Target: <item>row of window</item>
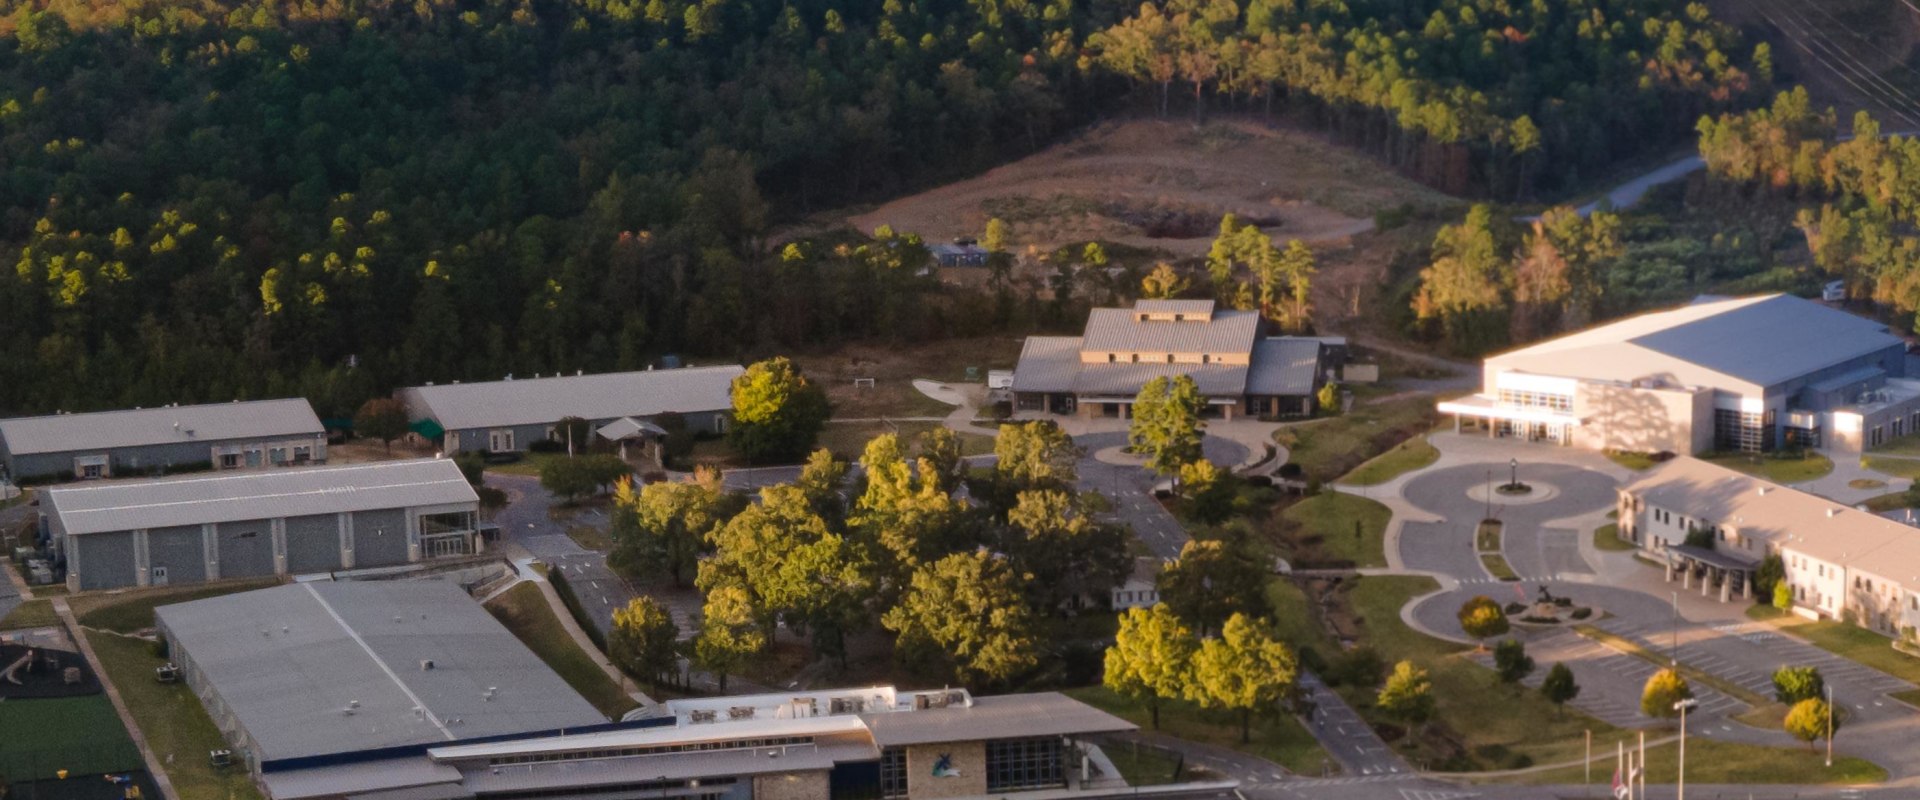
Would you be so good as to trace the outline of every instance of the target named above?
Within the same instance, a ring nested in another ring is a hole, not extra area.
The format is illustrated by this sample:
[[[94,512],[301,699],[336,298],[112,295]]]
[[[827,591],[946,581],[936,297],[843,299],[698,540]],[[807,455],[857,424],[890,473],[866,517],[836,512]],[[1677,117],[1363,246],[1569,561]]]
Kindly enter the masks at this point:
[[[1566,412],[1572,410],[1572,397],[1564,394],[1523,390],[1500,389],[1498,393],[1499,403],[1505,406],[1523,408],[1543,408]]]
[[[642,782],[596,788],[597,792],[642,793],[651,793],[643,796],[663,796],[670,790],[687,788],[690,782],[682,780],[654,780]],[[548,797],[576,797],[581,795],[580,787],[557,787],[482,794],[489,800],[529,800]],[[731,795],[730,790],[686,795],[674,795],[683,800],[720,800]],[[703,788],[709,786],[730,786],[737,781],[733,778],[701,779],[697,784]]]
[[[986,745],[987,791],[992,792],[1065,787],[1066,783],[1066,767],[1061,739],[1054,737],[1033,738],[989,741]]]
[[[1129,363],[1141,363],[1143,360],[1139,353],[1131,353]],[[1171,364],[1176,363],[1176,354],[1168,352],[1165,356],[1165,363]],[[1201,354],[1199,363],[1204,364],[1209,364],[1213,362],[1210,354]],[[1108,353],[1108,363],[1118,363],[1118,354],[1114,353]],[[1151,356],[1146,360],[1151,361]]]
[[[775,747],[814,744],[814,736],[792,736],[716,741],[550,753],[544,753],[498,757],[489,760],[490,766],[494,766],[668,754]]]

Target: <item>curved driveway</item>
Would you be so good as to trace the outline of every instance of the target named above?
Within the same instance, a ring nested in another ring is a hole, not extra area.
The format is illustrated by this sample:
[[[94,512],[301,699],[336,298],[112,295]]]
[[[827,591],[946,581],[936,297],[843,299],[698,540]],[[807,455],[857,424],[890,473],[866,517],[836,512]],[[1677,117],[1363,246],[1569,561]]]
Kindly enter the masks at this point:
[[[1578,551],[1578,531],[1544,527],[1549,522],[1606,508],[1614,502],[1616,481],[1603,473],[1561,464],[1529,464],[1522,467],[1522,481],[1552,484],[1559,494],[1544,502],[1504,504],[1496,496],[1491,504],[1469,496],[1468,491],[1494,483],[1505,482],[1507,471],[1503,465],[1466,465],[1436,470],[1413,478],[1402,490],[1402,496],[1412,504],[1441,518],[1441,522],[1406,522],[1398,542],[1405,568],[1439,573],[1465,581],[1490,579],[1476,552],[1474,533],[1479,520],[1489,515],[1504,522],[1503,551],[1511,567],[1524,579],[1593,573]]]
[[[1077,466],[1080,490],[1097,491],[1109,497],[1113,504],[1112,518],[1129,526],[1136,537],[1150,548],[1156,556],[1169,559],[1178,557],[1181,549],[1190,537],[1174,516],[1152,496],[1152,488],[1161,478],[1140,465],[1107,463],[1096,458],[1094,454],[1102,450],[1127,444],[1127,432],[1115,431],[1082,435],[1074,438],[1075,444],[1083,448],[1084,454]],[[1250,452],[1244,445],[1218,436],[1205,436],[1202,441],[1203,456],[1217,465],[1229,468],[1244,461]]]

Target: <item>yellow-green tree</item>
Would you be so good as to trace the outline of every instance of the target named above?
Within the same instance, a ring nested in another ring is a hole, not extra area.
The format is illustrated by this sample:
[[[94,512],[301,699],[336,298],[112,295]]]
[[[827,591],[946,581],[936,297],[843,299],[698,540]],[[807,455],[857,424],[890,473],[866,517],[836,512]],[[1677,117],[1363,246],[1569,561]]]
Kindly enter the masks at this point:
[[[699,632],[694,641],[692,654],[696,663],[716,677],[720,694],[726,694],[728,674],[765,647],[767,639],[754,617],[754,609],[744,587],[722,586],[709,593],[704,604]]]
[[[1159,262],[1142,281],[1141,297],[1145,299],[1172,299],[1185,292],[1190,285],[1189,281],[1166,262]]]
[[[1840,729],[1841,715],[1834,714],[1827,701],[1817,698],[1808,698],[1793,705],[1783,720],[1783,726],[1786,732],[1808,744],[1810,750],[1814,741],[1829,737]]]
[[[1464,603],[1456,615],[1464,633],[1480,642],[1480,647],[1484,650],[1484,640],[1505,634],[1510,626],[1500,605],[1495,601],[1485,596],[1475,596]]]
[[[1036,619],[1020,594],[1021,576],[1015,574],[1008,559],[982,549],[971,553],[956,553],[924,565],[913,573],[911,583],[900,602],[882,616],[882,625],[897,634],[898,652],[909,661],[940,665],[953,678],[968,684],[1001,684],[1037,665],[1041,641]]]
[[[1425,723],[1432,716],[1435,705],[1430,678],[1427,671],[1406,660],[1397,663],[1376,696],[1376,706],[1382,711],[1417,727]]]
[[[1679,712],[1675,707],[1680,701],[1694,697],[1687,680],[1674,669],[1669,668],[1661,670],[1650,677],[1644,686],[1640,709],[1646,716],[1662,719],[1675,718]]]
[[[810,450],[830,414],[830,407],[822,390],[808,381],[797,366],[784,357],[776,357],[750,366],[731,383],[733,422],[728,434],[734,446],[749,458],[757,461],[800,458]]]
[[[1159,729],[1161,701],[1183,697],[1189,684],[1193,657],[1199,645],[1191,631],[1166,604],[1157,604],[1150,609],[1132,608],[1121,614],[1114,644],[1107,649],[1104,661],[1103,685],[1120,694],[1136,700],[1144,700],[1149,708],[1152,728]]]
[[[1205,707],[1236,711],[1240,714],[1243,744],[1250,741],[1250,721],[1253,713],[1273,711],[1292,689],[1297,675],[1297,663],[1294,653],[1283,643],[1274,639],[1265,626],[1236,613],[1223,625],[1221,637],[1204,640],[1194,655],[1191,680],[1186,689],[1187,698]]]
[[[663,681],[677,672],[678,646],[678,628],[665,608],[649,597],[641,596],[633,599],[626,607],[615,610],[612,617],[612,628],[607,640],[608,657],[620,670],[645,681],[657,688]]]
[[[1203,424],[1199,416],[1206,401],[1190,376],[1178,375],[1171,378],[1155,377],[1145,384],[1135,398],[1129,430],[1129,442],[1135,453],[1145,455],[1148,468],[1162,475],[1175,475],[1181,467],[1201,458]]]

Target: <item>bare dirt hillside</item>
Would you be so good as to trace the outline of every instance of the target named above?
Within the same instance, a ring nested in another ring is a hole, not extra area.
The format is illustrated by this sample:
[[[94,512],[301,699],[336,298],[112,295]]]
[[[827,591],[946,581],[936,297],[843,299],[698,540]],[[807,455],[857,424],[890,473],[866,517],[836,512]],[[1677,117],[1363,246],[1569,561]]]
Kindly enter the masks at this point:
[[[1205,254],[1223,213],[1232,212],[1276,235],[1319,243],[1342,242],[1371,229],[1374,212],[1407,204],[1417,207],[1451,203],[1448,198],[1389,171],[1362,154],[1299,131],[1270,128],[1254,119],[1224,118],[1197,130],[1186,122],[1139,120],[1105,123],[1068,142],[974,178],[899,199],[846,218],[846,223],[865,232],[885,224],[935,242],[980,234],[990,216],[1009,223],[1014,246],[1047,249],[1096,239],[1161,250],[1179,258]]]

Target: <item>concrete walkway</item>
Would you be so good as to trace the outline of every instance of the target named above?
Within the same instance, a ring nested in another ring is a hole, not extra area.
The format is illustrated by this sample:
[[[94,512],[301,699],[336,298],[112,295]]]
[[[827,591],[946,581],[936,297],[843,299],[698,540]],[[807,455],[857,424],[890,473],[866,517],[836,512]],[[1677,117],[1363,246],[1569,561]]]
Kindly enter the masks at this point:
[[[65,597],[55,596],[50,604],[96,675],[128,734],[141,755],[144,765],[162,796],[168,800],[179,800],[180,796],[171,783],[170,778],[161,765],[161,761],[153,751],[140,727],[131,714],[128,706],[91,644],[70,608]]]
[[[1834,469],[1829,474],[1816,479],[1790,485],[1794,488],[1822,496],[1847,505],[1856,505],[1874,497],[1907,489],[1914,482],[1910,479],[1894,476],[1868,469],[1861,465],[1862,457],[1855,455],[1823,452],[1834,463]],[[1881,482],[1885,486],[1870,488],[1856,488],[1848,484],[1856,480]],[[1913,459],[1919,464],[1920,459]]]

